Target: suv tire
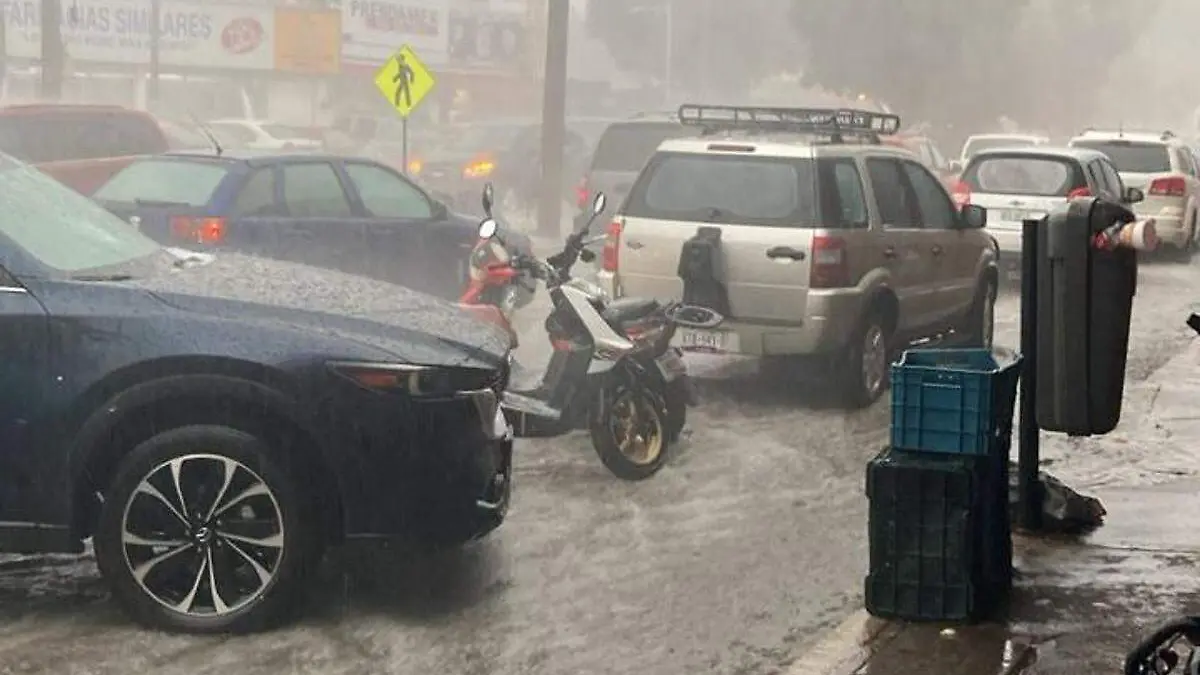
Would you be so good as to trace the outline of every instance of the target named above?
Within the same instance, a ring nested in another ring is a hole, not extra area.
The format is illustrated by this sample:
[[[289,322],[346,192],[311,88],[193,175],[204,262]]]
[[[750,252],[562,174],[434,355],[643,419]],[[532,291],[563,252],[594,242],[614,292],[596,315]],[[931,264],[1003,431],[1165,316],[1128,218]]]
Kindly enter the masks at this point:
[[[997,295],[997,284],[989,279],[984,279],[978,288],[974,300],[966,318],[965,327],[966,346],[984,348],[991,348],[994,341],[994,322],[995,306]]]
[[[882,312],[873,308],[865,316],[854,333],[845,353],[847,367],[844,371],[843,399],[847,407],[854,409],[864,408],[877,401],[889,385],[889,370],[891,350],[891,336],[887,329]]]
[[[219,425],[192,425],[165,431],[139,444],[121,460],[107,492],[94,540],[97,564],[117,599],[136,620],[152,628],[188,633],[241,633],[267,628],[286,616],[303,594],[305,581],[319,557],[317,519],[305,516],[305,505],[292,476],[274,462],[267,444],[245,432]],[[173,562],[175,574],[167,574]]]

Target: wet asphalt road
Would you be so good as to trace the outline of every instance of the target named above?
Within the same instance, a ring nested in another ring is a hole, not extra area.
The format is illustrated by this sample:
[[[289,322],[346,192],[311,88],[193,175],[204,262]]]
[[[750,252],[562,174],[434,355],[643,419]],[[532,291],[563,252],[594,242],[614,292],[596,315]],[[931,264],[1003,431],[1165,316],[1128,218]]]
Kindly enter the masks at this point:
[[[782,672],[821,628],[837,622],[859,605],[866,550],[862,480],[864,464],[886,442],[887,401],[850,414],[823,406],[819,390],[767,391],[752,363],[705,358],[691,364],[702,377],[703,404],[691,412],[689,430],[669,468],[640,485],[620,482],[605,472],[583,435],[518,444],[515,499],[508,522],[489,539],[462,550],[427,557],[387,550],[347,551],[327,565],[309,608],[298,624],[269,634],[238,638],[166,636],[133,628],[109,599],[89,559],[57,559],[47,566],[0,570],[0,673],[180,674],[353,673],[555,674],[688,673],[766,674]],[[1144,377],[1171,356],[1190,333],[1183,324],[1200,279],[1200,261],[1191,265],[1160,264],[1143,267],[1131,341],[1130,377]],[[998,344],[1016,346],[1017,297],[1005,294],[997,308]]]

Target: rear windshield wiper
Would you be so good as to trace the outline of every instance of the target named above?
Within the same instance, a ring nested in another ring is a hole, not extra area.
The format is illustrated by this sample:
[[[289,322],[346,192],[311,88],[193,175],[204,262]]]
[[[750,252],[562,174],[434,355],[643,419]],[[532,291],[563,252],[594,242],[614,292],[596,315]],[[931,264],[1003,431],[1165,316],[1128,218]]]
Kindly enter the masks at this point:
[[[707,222],[714,222],[718,220],[728,220],[731,214],[729,212],[717,207],[705,207],[698,210],[698,211]]]
[[[183,202],[164,200],[155,200],[136,198],[132,202],[138,206],[167,207],[172,207],[189,206],[189,204]]]

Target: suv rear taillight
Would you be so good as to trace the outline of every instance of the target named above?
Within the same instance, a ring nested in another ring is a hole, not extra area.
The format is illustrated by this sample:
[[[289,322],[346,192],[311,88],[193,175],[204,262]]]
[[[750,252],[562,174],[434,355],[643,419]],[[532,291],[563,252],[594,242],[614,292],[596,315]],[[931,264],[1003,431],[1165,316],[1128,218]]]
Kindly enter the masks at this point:
[[[1168,177],[1156,179],[1149,184],[1148,194],[1154,196],[1161,196],[1180,197],[1186,195],[1186,181],[1181,177]]]
[[[576,190],[577,206],[582,209],[587,207],[589,203],[590,192],[588,188],[586,176],[585,178],[581,178],[575,189]]]
[[[839,288],[851,285],[845,240],[839,237],[821,236],[814,236],[811,250],[812,256],[810,268],[810,288]]]
[[[618,271],[619,261],[619,249],[620,239],[623,231],[624,223],[622,219],[618,218],[610,223],[607,229],[604,245],[601,258],[602,264],[602,270],[614,273]]]
[[[956,206],[960,208],[971,203],[971,189],[969,184],[962,180],[958,180],[953,183],[952,192],[952,197]]]
[[[1067,199],[1089,197],[1093,196],[1089,188],[1085,186],[1071,190],[1067,195]]]

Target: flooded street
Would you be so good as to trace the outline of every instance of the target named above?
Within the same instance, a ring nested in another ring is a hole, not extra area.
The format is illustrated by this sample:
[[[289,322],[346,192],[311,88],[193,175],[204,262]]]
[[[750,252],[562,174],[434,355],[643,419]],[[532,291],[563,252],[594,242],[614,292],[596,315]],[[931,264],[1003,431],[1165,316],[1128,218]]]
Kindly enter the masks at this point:
[[[189,674],[226,673],[489,673],[685,673],[760,674],[782,672],[819,630],[837,623],[861,604],[861,584],[866,565],[864,465],[887,441],[887,399],[856,414],[824,407],[811,387],[788,392],[768,391],[753,363],[700,358],[690,365],[701,378],[702,405],[690,411],[689,427],[671,465],[652,479],[637,484],[617,481],[601,466],[585,435],[518,443],[514,501],[509,519],[493,536],[464,550],[423,556],[374,549],[339,552],[326,568],[307,614],[298,624],[264,635],[234,638],[167,636],[135,629],[108,598],[90,559],[57,559],[42,567],[11,566],[0,572],[0,673]],[[1200,265],[1144,265],[1135,304],[1129,371],[1131,380],[1143,379],[1186,345],[1188,332],[1184,322],[1200,279]],[[1078,487],[1135,484],[1168,469],[1187,470],[1185,442],[1164,453],[1129,442],[1128,457],[1090,451],[1088,443],[1053,440],[1043,446],[1052,472]],[[1007,292],[997,304],[997,344],[1016,346],[1019,299]],[[1117,436],[1145,430],[1132,401]],[[545,341],[534,332],[525,341]]]

